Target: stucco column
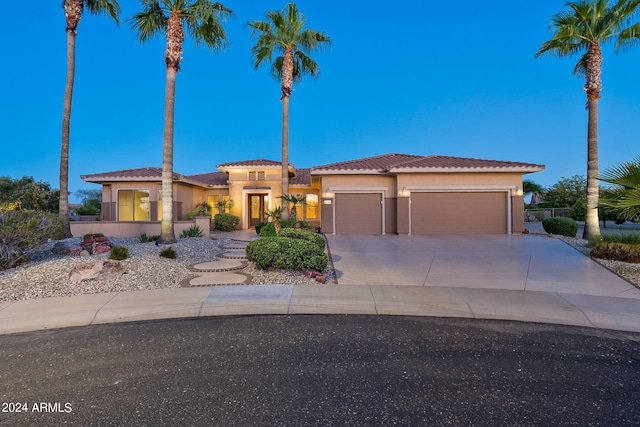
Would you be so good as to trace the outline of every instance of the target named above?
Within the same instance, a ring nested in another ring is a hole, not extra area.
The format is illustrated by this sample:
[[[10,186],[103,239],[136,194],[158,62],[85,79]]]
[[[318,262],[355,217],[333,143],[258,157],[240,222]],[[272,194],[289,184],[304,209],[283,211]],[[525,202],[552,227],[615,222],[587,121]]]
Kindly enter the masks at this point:
[[[406,196],[399,196],[396,203],[397,209],[397,213],[396,217],[397,223],[397,235],[406,235],[410,233],[410,197]]]

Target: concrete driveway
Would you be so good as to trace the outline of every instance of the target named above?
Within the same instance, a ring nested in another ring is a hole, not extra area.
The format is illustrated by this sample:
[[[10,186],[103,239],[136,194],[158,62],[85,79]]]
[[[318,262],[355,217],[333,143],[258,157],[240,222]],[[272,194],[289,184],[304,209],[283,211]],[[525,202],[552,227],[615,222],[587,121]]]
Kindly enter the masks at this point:
[[[640,290],[557,238],[536,235],[428,236],[357,236],[327,235],[339,285],[405,285],[537,291],[640,299]]]

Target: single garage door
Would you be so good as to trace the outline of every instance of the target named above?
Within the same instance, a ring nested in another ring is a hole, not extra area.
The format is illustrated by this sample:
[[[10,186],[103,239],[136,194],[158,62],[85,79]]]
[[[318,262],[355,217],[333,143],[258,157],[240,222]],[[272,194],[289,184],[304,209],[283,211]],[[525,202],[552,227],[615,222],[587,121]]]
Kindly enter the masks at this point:
[[[382,234],[382,214],[381,193],[366,194],[360,193],[335,193],[335,228],[337,234]]]
[[[417,235],[426,234],[503,234],[507,233],[507,196],[505,192],[453,192],[449,193],[443,192],[436,192],[432,193],[411,193],[411,234]]]

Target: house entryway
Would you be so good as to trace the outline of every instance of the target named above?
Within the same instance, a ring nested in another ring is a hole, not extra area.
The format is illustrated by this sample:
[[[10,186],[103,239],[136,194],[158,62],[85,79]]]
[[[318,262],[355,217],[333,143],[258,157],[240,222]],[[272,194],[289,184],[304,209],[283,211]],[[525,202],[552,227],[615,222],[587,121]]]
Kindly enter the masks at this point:
[[[248,194],[249,218],[249,227],[254,227],[258,224],[266,221],[266,216],[265,212],[268,205],[268,194]]]

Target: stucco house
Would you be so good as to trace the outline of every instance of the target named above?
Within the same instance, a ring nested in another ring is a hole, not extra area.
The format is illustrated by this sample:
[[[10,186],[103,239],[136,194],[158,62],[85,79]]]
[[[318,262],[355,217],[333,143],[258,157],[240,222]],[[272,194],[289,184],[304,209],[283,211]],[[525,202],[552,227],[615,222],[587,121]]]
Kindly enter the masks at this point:
[[[527,163],[441,156],[427,156],[404,154],[386,154],[377,156],[306,168],[297,168],[289,164],[290,194],[304,195],[305,203],[298,211],[298,217],[330,234],[507,234],[524,231],[523,175],[543,170],[545,166]],[[213,213],[224,210],[240,217],[240,229],[249,229],[265,219],[265,211],[281,204],[281,163],[273,160],[258,159],[218,164],[216,172],[187,176],[174,173],[174,221],[181,222],[201,203],[210,204]],[[139,235],[138,231],[160,223],[162,211],[161,168],[148,167],[80,176],[85,181],[102,185],[102,221],[120,230],[119,235]]]

